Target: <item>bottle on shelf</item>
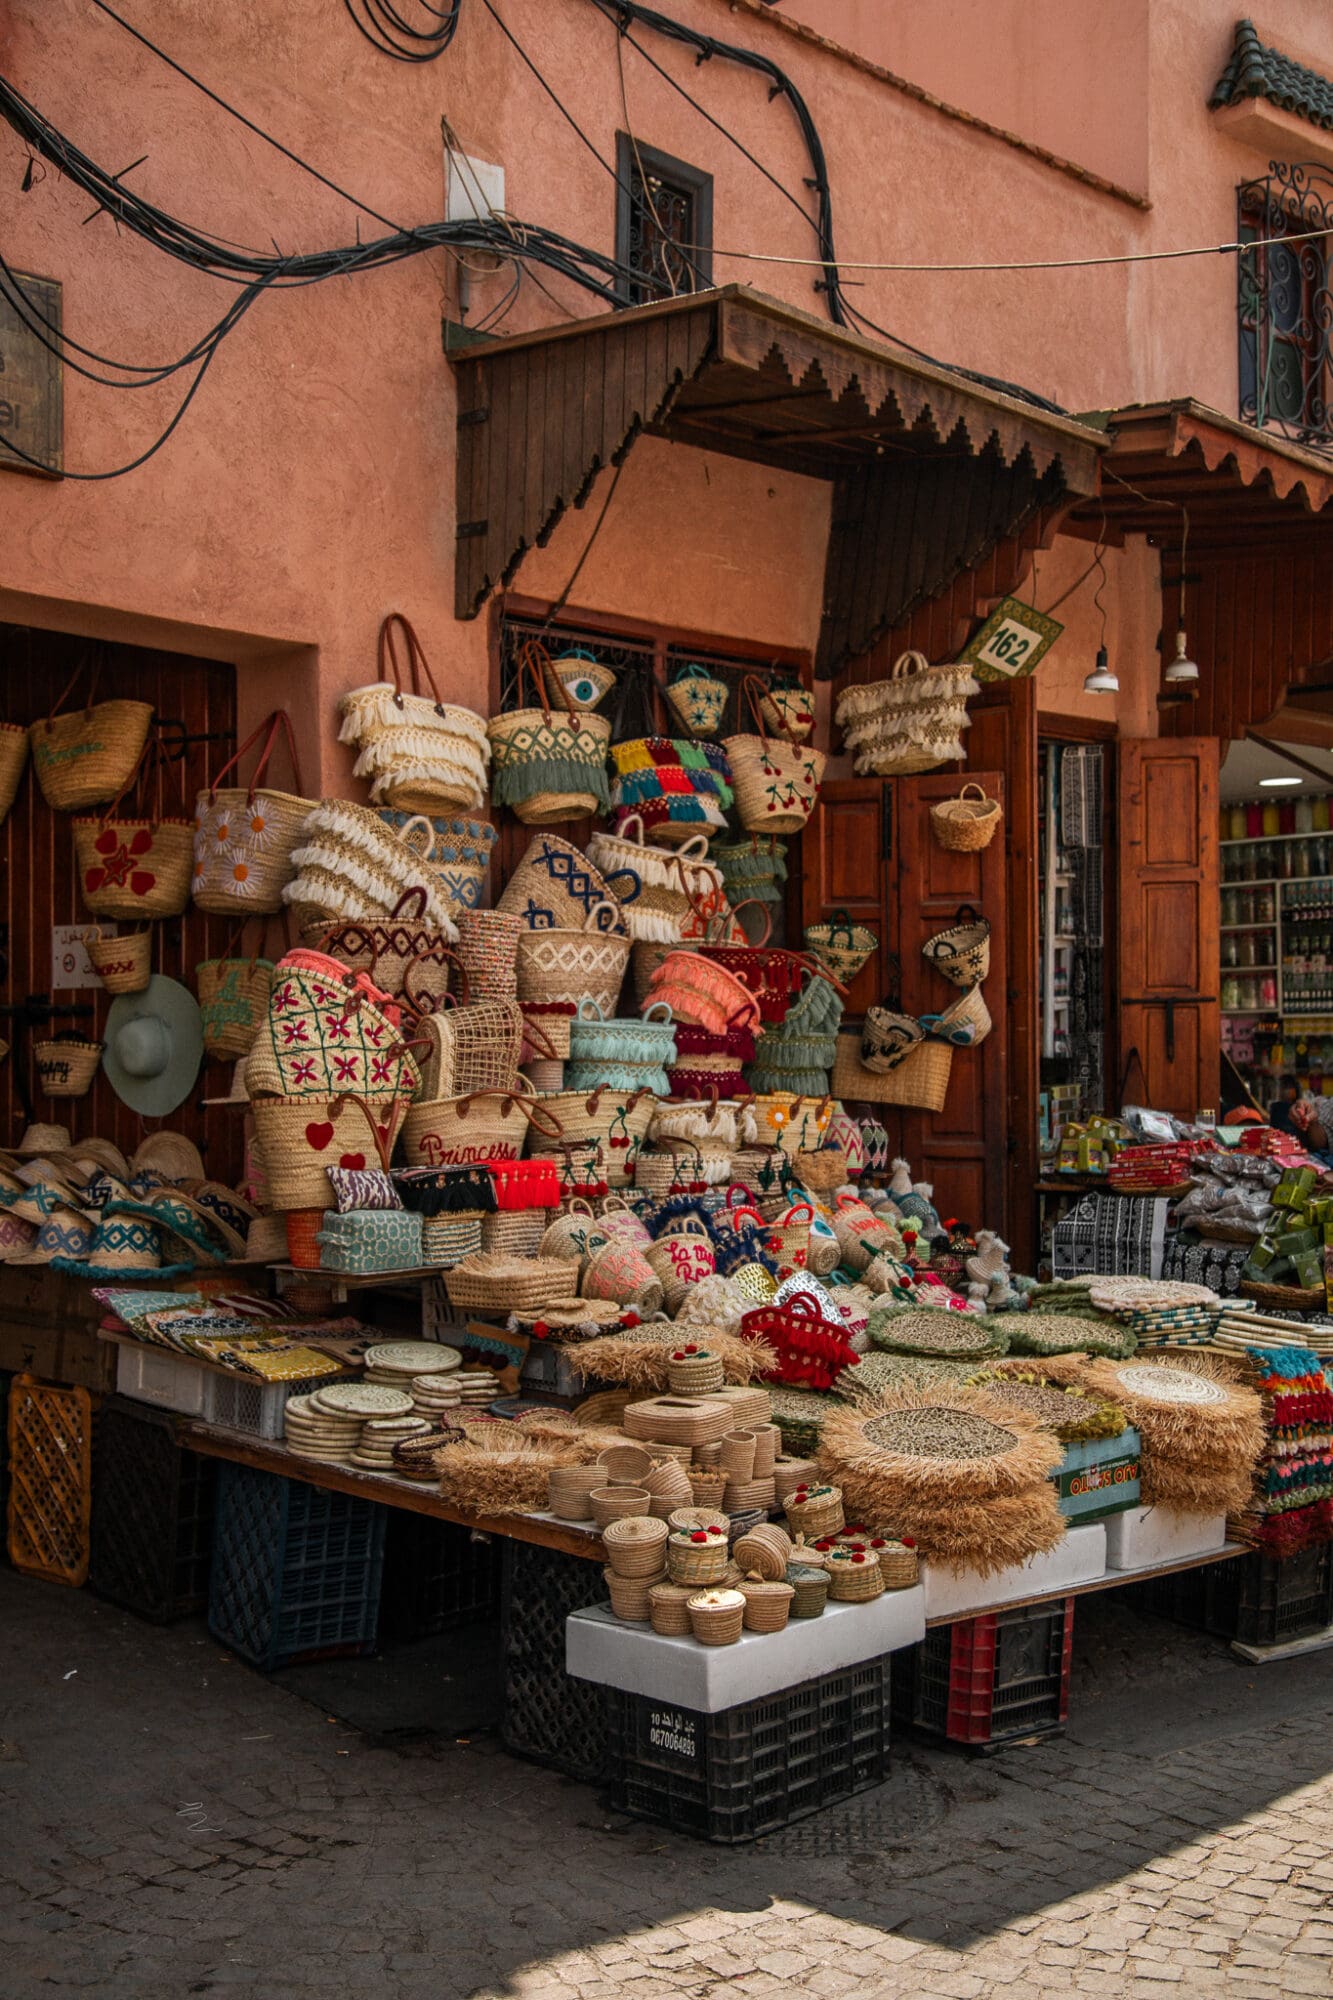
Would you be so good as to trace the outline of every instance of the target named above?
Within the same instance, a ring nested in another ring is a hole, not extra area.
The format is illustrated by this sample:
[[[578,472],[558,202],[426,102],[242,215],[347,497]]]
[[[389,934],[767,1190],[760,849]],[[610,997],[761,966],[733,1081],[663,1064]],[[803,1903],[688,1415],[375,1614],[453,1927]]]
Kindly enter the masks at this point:
[[[1246,839],[1261,839],[1264,830],[1262,820],[1262,804],[1257,800],[1247,802],[1245,809],[1246,815]]]
[[[1330,828],[1330,809],[1328,794],[1317,794],[1312,801],[1312,819],[1314,832],[1328,832]]]
[[[1293,831],[1300,835],[1309,835],[1314,831],[1312,799],[1307,795],[1303,795],[1294,801],[1291,808],[1293,817]]]

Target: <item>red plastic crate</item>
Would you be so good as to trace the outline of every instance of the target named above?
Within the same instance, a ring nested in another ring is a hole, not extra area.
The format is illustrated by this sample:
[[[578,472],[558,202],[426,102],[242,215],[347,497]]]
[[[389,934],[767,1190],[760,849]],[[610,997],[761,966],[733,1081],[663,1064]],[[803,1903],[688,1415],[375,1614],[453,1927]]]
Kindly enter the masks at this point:
[[[1060,1728],[1068,1718],[1074,1600],[1069,1597],[1053,1605],[999,1612],[931,1630],[922,1644],[894,1658],[893,1702],[896,1719],[952,1742],[980,1748]]]

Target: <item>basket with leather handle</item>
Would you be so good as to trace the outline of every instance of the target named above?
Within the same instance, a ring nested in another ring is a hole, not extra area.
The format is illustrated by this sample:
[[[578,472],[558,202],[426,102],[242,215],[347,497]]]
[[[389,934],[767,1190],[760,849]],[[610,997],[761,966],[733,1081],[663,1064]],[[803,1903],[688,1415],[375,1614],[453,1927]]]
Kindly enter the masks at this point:
[[[189,901],[193,860],[194,830],[179,780],[176,801],[164,801],[163,775],[170,760],[159,735],[150,735],[141,756],[117,795],[98,817],[75,817],[73,827],[80,896],[89,910],[100,918],[135,921],[181,915]],[[123,803],[131,790],[136,788],[144,810],[123,809]],[[151,772],[154,798],[147,799]]]
[[[369,779],[373,802],[407,811],[431,813],[449,809],[479,810],[486,797],[489,748],[484,721],[469,708],[443,703],[417,633],[403,614],[395,612],[383,619],[378,634],[378,681],[343,695],[339,705],[342,720],[339,741],[358,747],[354,775]],[[400,638],[408,660],[405,672],[399,657]]]
[[[816,804],[826,759],[821,751],[769,735],[761,705],[767,691],[758,677],[748,676],[742,688],[742,697],[749,705],[757,733],[726,737],[724,745],[731,767],[737,812],[743,826],[752,832],[798,833],[806,824]]]
[[[420,883],[407,888],[387,916],[372,922],[347,921],[326,927],[320,936],[318,946],[353,971],[364,971],[390,997],[408,1003],[415,1013],[432,1013],[448,1002],[451,967],[462,988],[462,1004],[466,1004],[468,989],[466,972],[444,933],[433,929],[426,920],[427,892]]]
[[[210,913],[238,916],[278,913],[283,907],[283,890],[294,873],[293,860],[307,817],[319,803],[302,795],[302,781],[290,719],[285,709],[273,712],[251,734],[196,800],[192,895],[195,906]],[[285,745],[298,791],[292,793],[265,786],[263,781],[279,738]],[[220,781],[238,768],[255,745],[261,745],[247,786],[223,786]]]
[[[568,822],[608,811],[610,802],[605,762],[612,728],[608,720],[574,706],[564,682],[556,677],[559,700],[554,710],[546,694],[545,676],[551,662],[545,647],[535,640],[524,643],[517,660],[516,690],[521,703],[526,683],[535,695],[539,706],[505,711],[486,724],[492,755],[492,796],[495,804],[509,806],[524,823],[539,826]]]
[[[86,705],[82,709],[66,710],[64,705],[86,668],[81,664],[46,716],[31,725],[28,734],[33,765],[46,803],[57,810],[71,811],[113,800],[128,785],[144,749],[153,713],[152,704],[129,700],[95,701],[101,669],[100,659],[91,669]]]
[[[803,991],[812,963],[804,955],[767,944],[772,929],[770,909],[756,900],[753,904],[763,915],[763,931],[758,944],[733,941],[712,941],[712,934],[734,926],[745,903],[724,917],[713,919],[709,926],[710,940],[696,946],[697,953],[730,973],[757,1001],[762,1021],[771,1025],[783,1022],[794,999]]]

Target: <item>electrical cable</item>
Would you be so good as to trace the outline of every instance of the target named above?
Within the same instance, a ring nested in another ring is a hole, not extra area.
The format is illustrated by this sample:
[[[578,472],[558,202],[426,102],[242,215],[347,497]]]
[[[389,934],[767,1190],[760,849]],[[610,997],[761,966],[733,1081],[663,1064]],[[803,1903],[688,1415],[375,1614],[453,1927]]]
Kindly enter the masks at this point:
[[[451,44],[459,23],[461,0],[452,0],[444,10],[431,5],[429,0],[418,0],[418,4],[438,24],[432,28],[415,29],[399,15],[390,0],[343,0],[345,10],[362,37],[379,52],[403,63],[417,65],[435,61]]]

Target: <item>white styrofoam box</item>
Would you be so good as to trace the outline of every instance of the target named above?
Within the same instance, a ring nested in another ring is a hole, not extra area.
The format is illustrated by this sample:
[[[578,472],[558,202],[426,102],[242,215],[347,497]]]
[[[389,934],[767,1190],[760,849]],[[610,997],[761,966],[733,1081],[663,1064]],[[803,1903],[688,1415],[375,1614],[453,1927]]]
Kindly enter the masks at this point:
[[[331,1377],[265,1383],[243,1374],[207,1371],[200,1414],[210,1424],[270,1440],[280,1440],[284,1433],[285,1406],[291,1396],[309,1393]]]
[[[923,1591],[920,1586],[889,1592],[866,1604],[828,1603],[820,1618],[792,1620],[781,1633],[743,1633],[738,1643],[725,1647],[707,1647],[690,1637],[655,1634],[650,1625],[621,1621],[607,1605],[573,1613],[566,1621],[566,1671],[571,1675],[709,1715],[922,1641],[926,1632]]]
[[[199,1362],[169,1350],[149,1346],[117,1343],[116,1392],[160,1408],[190,1416],[203,1414],[208,1370]]]
[[[1128,1571],[1214,1553],[1226,1544],[1226,1522],[1224,1514],[1208,1516],[1181,1513],[1161,1506],[1141,1506],[1110,1518],[1105,1524],[1107,1535],[1107,1567],[1114,1570]]]
[[[1107,1569],[1107,1522],[1070,1528],[1055,1549],[987,1576],[968,1570],[955,1570],[925,1561],[920,1565],[927,1618],[965,1615],[973,1611],[1099,1579]]]

